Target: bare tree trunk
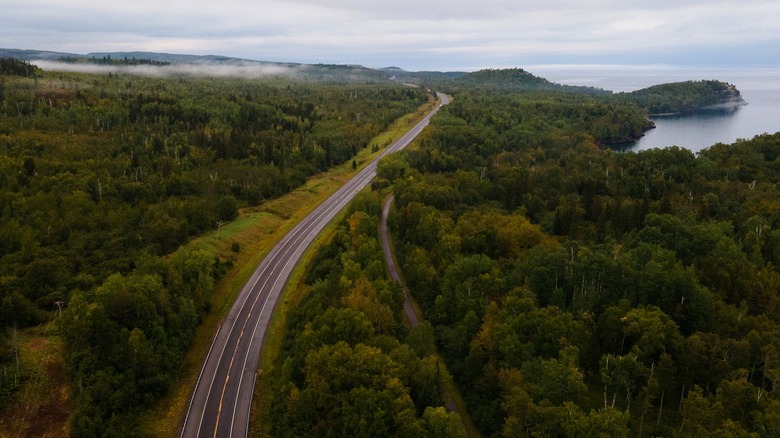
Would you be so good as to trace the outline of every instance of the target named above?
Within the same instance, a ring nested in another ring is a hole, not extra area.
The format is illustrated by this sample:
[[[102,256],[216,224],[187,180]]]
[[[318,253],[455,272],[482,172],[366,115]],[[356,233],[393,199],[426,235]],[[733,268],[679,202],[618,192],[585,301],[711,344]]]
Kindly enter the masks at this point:
[[[627,404],[626,412],[629,413],[630,413],[631,401],[631,391],[629,388],[628,382],[626,381],[625,380],[624,384],[626,388]]]

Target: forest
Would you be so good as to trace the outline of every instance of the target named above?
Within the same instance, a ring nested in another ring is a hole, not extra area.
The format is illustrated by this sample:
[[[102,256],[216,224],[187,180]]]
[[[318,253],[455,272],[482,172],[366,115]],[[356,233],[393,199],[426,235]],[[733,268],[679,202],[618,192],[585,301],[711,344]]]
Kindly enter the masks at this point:
[[[404,324],[401,310],[403,297],[399,284],[388,281],[378,235],[382,196],[374,191],[362,193],[352,202],[329,242],[321,247],[308,267],[301,289],[302,301],[289,314],[281,355],[273,372],[273,390],[265,397],[270,408],[259,429],[271,436],[399,436],[466,437],[460,416],[444,409],[441,400],[443,366],[432,352],[432,332],[429,324],[411,330]]]
[[[403,272],[435,331],[436,340],[467,399],[472,416],[486,435],[579,436],[605,435],[674,436],[737,435],[774,436],[780,429],[780,399],[777,388],[780,365],[778,239],[780,134],[762,136],[731,145],[717,144],[697,155],[678,148],[619,154],[596,147],[604,134],[593,128],[578,128],[582,115],[575,112],[553,119],[499,98],[474,96],[474,100],[458,99],[435,121],[417,150],[405,152],[379,174],[392,182],[397,204],[395,231]],[[536,122],[547,129],[526,132],[519,140],[490,116],[513,117],[513,128]],[[460,143],[453,141],[453,129],[486,131]],[[569,130],[569,137],[547,138],[559,125]]]
[[[691,112],[709,108],[716,108],[731,109],[747,104],[742,98],[739,90],[734,85],[714,80],[704,80],[700,81],[690,81],[657,85],[628,93],[618,93],[617,97],[633,102],[642,107],[647,109],[650,114],[667,114]]]
[[[607,147],[642,135],[657,105],[693,99],[708,106],[709,90],[730,90],[728,84],[685,83],[625,97],[601,90],[559,86],[518,69],[421,76],[454,96],[410,149],[380,161],[376,183],[358,196],[313,255],[286,316],[281,352],[265,377],[274,389],[264,402],[262,436],[465,436],[470,423],[483,436],[777,436],[780,432],[780,271],[780,133],[713,146],[697,154],[678,148],[621,153]],[[18,366],[17,330],[50,324],[64,341],[66,373],[74,402],[69,429],[77,437],[137,435],[139,414],[165,396],[204,316],[208,314],[215,283],[231,264],[205,251],[181,248],[184,243],[237,217],[239,210],[286,193],[313,175],[350,160],[360,149],[383,147],[370,141],[398,117],[415,110],[428,98],[425,89],[355,78],[353,68],[315,67],[303,80],[279,75],[260,79],[177,77],[164,78],[44,72],[25,62],[1,60],[0,79],[0,406],[12,401],[27,376]],[[382,199],[391,192],[396,196],[389,223],[399,268],[426,321],[410,329],[402,317],[403,290],[388,280],[377,233]],[[448,412],[441,397],[452,379],[464,396],[467,413]]]
[[[462,92],[486,94],[514,93],[528,91],[552,91],[570,94],[581,94],[604,97],[622,105],[635,105],[652,115],[662,114],[685,113],[707,109],[731,109],[748,104],[742,98],[740,92],[734,85],[716,80],[687,81],[661,84],[630,92],[615,93],[611,91],[593,87],[558,84],[519,68],[512,69],[489,69],[468,73],[426,73],[392,72],[407,81],[427,83],[456,95]]]
[[[442,409],[442,379],[431,371],[434,359],[422,340],[435,343],[465,398],[469,414],[483,436],[776,436],[780,431],[780,296],[780,192],[780,133],[711,147],[697,155],[679,148],[620,153],[599,146],[643,127],[636,107],[582,95],[524,92],[501,94],[462,91],[432,122],[416,146],[381,161],[375,186],[394,193],[397,201],[390,218],[395,249],[405,280],[429,324],[413,329],[399,325],[402,293],[387,283],[376,237],[380,195],[370,192],[354,204],[329,245],[320,249],[303,285],[305,297],[291,314],[284,352],[277,363],[272,436],[297,436],[310,429],[332,436],[408,436],[410,424],[427,436],[463,436],[454,417],[447,433],[430,425],[432,409]],[[347,381],[336,364],[346,364],[359,378]]]
[[[65,345],[66,368],[76,406],[70,420],[72,436],[126,436],[133,431],[138,412],[152,405],[170,386],[202,316],[208,311],[214,282],[230,265],[204,252],[179,249],[184,242],[237,217],[238,209],[276,197],[303,183],[308,177],[349,160],[362,148],[385,146],[368,143],[398,117],[415,110],[428,99],[425,91],[393,84],[319,83],[272,77],[264,80],[187,78],[147,78],[113,74],[95,75],[43,72],[24,62],[7,60],[0,63],[6,75],[0,76],[0,369],[0,405],[12,400],[27,373],[16,365],[16,330],[45,323],[61,312],[56,324]]]

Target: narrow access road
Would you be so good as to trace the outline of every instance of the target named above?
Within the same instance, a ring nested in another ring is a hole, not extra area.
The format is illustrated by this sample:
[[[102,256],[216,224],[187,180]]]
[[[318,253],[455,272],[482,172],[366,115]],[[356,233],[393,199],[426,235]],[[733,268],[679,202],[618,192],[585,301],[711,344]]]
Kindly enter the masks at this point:
[[[418,315],[416,313],[405,285],[401,280],[400,276],[393,257],[393,252],[389,240],[387,224],[387,220],[390,208],[394,200],[394,195],[390,194],[385,200],[383,207],[380,223],[380,234],[383,251],[387,266],[388,273],[393,281],[400,283],[404,293],[404,314],[407,321],[411,327],[416,327],[420,322]],[[447,391],[444,396],[445,407],[450,411],[460,413],[462,418],[464,413],[461,413],[453,396]],[[441,361],[443,366],[443,359],[437,358]]]
[[[417,327],[420,323],[420,318],[417,314],[412,303],[412,300],[405,285],[402,281],[397,267],[394,260],[392,247],[390,243],[387,222],[389,211],[394,200],[394,195],[390,194],[384,201],[380,223],[380,238],[384,256],[386,261],[388,273],[392,280],[400,283],[404,293],[404,314],[407,321],[411,327]],[[442,396],[445,408],[449,411],[454,412],[459,414],[467,434],[479,437],[479,433],[473,425],[472,421],[465,409],[460,409],[453,394],[459,392],[452,381],[453,387],[444,390]],[[435,353],[440,364],[446,371],[446,365],[441,357]],[[449,371],[444,372],[449,375]]]
[[[415,327],[419,325],[419,318],[415,311],[405,285],[402,281],[393,257],[392,248],[389,241],[389,235],[387,225],[387,220],[390,208],[394,200],[394,195],[390,194],[386,199],[384,203],[380,224],[380,231],[381,243],[387,266],[388,273],[393,281],[401,285],[404,295],[404,303],[403,307],[405,318],[411,327]]]
[[[427,125],[432,115],[449,102],[447,95],[436,93],[441,100],[439,106],[393,144],[292,229],[271,251],[260,264],[243,288],[225,319],[218,329],[203,365],[192,395],[181,432],[181,437],[246,437],[249,430],[249,417],[258,364],[269,322],[280,295],[293,269],[306,249],[325,226],[344,208],[357,192],[369,184],[376,174],[376,165],[380,158],[406,147]]]

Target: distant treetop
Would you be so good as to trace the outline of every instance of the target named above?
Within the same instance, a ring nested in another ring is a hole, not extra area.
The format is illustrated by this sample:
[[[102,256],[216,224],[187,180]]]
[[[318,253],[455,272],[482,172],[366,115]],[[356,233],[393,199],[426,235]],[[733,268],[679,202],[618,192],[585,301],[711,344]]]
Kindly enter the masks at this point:
[[[110,54],[102,57],[75,57],[69,56],[61,57],[59,61],[71,64],[82,63],[86,63],[104,65],[146,65],[161,66],[170,65],[170,62],[162,61],[149,58],[124,57],[120,58],[113,58]]]
[[[38,67],[29,63],[12,58],[0,58],[0,75],[6,75],[28,77],[35,77],[39,71]]]

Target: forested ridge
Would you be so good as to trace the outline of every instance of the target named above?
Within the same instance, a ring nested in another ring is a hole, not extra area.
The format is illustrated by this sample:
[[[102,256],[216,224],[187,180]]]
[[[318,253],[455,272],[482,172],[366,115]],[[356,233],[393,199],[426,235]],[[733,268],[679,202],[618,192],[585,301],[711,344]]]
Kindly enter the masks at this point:
[[[351,159],[358,150],[369,147],[370,140],[401,115],[414,111],[427,99],[424,91],[396,85],[306,83],[284,78],[261,80],[189,78],[155,79],[112,74],[90,75],[41,72],[27,74],[29,63],[14,62],[21,74],[0,76],[0,344],[0,404],[13,400],[18,386],[25,382],[26,371],[15,366],[16,330],[49,321],[63,309],[55,324],[65,344],[66,367],[76,408],[70,417],[73,436],[126,436],[134,433],[136,416],[168,390],[204,312],[208,311],[214,282],[230,263],[204,251],[178,249],[189,239],[235,218],[239,209],[281,195],[314,174]]]

